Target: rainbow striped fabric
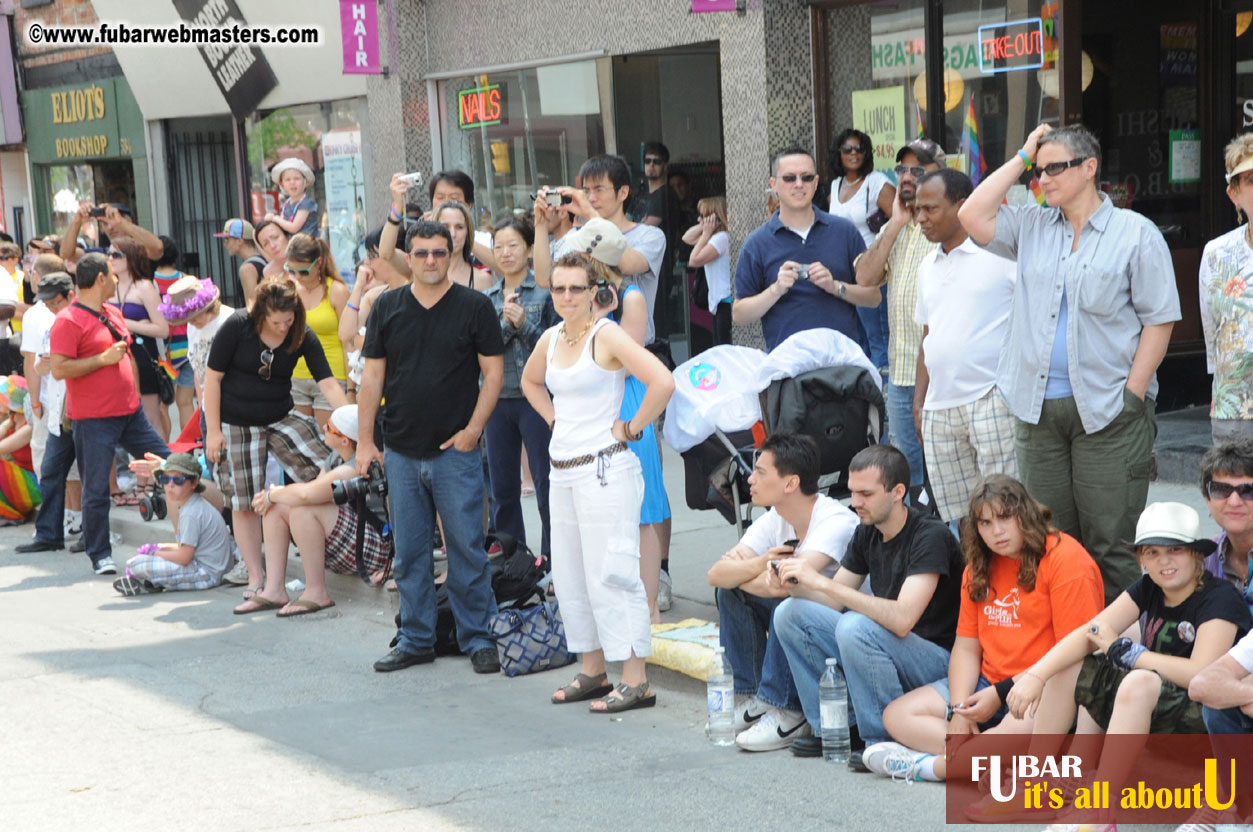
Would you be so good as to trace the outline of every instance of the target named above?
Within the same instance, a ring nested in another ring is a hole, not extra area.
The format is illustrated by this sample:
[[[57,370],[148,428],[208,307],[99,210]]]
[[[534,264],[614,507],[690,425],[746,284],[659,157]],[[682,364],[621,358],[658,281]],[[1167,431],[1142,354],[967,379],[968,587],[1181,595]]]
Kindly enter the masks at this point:
[[[0,459],[0,519],[21,521],[27,518],[34,509],[40,505],[42,498],[35,475],[8,459]]]

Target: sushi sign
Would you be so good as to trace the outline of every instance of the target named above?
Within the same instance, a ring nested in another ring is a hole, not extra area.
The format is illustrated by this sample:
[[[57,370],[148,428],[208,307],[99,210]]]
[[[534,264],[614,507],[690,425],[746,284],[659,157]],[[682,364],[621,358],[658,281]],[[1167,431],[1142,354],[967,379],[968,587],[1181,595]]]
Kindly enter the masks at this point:
[[[467,129],[498,124],[502,121],[503,101],[499,84],[460,91],[459,96],[459,124],[462,129]]]

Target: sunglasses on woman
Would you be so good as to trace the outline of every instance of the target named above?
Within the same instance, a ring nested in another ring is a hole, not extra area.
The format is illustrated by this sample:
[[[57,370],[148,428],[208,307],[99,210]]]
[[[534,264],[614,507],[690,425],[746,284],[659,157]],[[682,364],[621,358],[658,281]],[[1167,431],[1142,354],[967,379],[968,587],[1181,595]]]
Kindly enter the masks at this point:
[[[1228,483],[1212,481],[1207,484],[1206,490],[1209,497],[1216,500],[1227,500],[1233,492],[1238,494],[1243,501],[1253,501],[1253,482],[1235,485]]]
[[[109,249],[108,254],[109,258],[114,259],[123,259],[126,257],[125,253],[115,249]]]
[[[274,359],[274,354],[271,349],[267,348],[262,350],[260,354],[261,366],[258,371],[263,380],[269,381],[271,378],[272,366]]]
[[[181,486],[194,479],[193,477],[179,474],[175,475],[167,474],[157,474],[157,480],[162,486],[172,484],[176,486]]]
[[[320,258],[301,270],[284,263],[284,270],[287,274],[300,275],[307,275],[311,273],[318,264]]]
[[[852,153],[860,154],[864,153],[864,148],[860,145],[845,144],[839,148],[842,153],[849,154],[854,154]]]

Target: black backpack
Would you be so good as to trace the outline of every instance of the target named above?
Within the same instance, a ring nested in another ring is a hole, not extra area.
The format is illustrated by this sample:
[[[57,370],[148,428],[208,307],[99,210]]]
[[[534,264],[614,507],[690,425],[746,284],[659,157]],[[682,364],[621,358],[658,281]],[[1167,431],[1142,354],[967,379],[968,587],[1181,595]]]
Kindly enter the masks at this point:
[[[520,543],[510,535],[498,532],[487,536],[484,544],[490,550],[493,542],[500,544],[502,552],[489,560],[493,592],[499,609],[529,607],[528,601],[543,602],[544,590],[538,583],[551,571],[549,557],[534,555],[525,544]],[[461,655],[447,585],[442,583],[436,589],[437,615],[434,650],[437,655]],[[399,641],[399,631],[390,646],[395,647]],[[398,631],[401,623],[398,612],[395,619]]]

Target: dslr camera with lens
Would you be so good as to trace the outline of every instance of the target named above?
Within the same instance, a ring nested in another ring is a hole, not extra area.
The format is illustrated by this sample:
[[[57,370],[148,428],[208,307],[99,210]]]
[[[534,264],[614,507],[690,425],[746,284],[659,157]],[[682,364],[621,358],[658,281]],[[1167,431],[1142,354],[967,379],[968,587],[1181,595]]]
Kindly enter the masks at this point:
[[[337,505],[355,504],[364,500],[371,508],[385,508],[388,486],[379,463],[376,459],[370,465],[366,475],[344,480],[339,480],[332,483],[333,502]]]

